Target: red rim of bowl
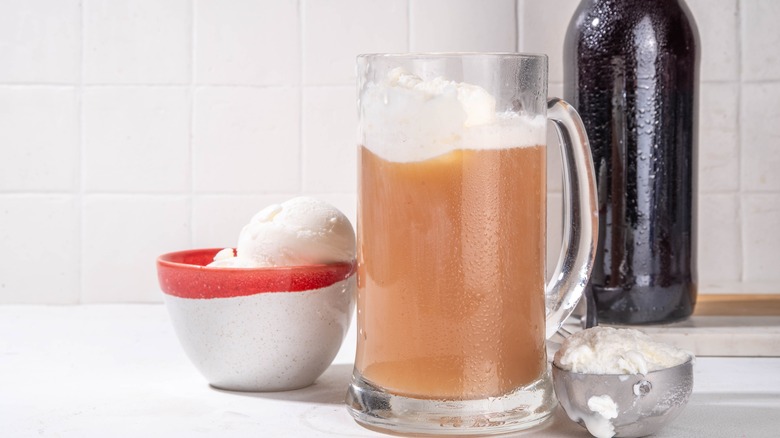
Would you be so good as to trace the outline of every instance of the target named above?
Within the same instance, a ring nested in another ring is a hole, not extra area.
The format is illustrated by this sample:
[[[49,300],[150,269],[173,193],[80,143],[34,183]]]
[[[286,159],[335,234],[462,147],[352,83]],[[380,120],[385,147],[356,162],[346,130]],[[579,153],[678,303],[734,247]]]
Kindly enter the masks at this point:
[[[219,268],[206,266],[222,248],[208,248],[179,251],[163,254],[157,258],[158,283],[165,294],[182,298],[203,299],[236,297],[275,292],[300,292],[327,287],[352,276],[356,269],[356,261],[302,266],[269,267],[255,268]]]

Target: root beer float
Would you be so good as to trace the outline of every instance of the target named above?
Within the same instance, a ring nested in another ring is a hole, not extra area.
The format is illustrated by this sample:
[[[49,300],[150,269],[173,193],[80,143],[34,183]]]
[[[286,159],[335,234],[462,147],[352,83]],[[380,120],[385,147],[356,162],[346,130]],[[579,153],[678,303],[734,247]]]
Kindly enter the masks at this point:
[[[554,334],[578,302],[592,267],[597,219],[594,176],[585,132],[574,109],[560,99],[547,99],[547,58],[543,55],[508,53],[439,53],[431,54],[371,54],[357,56],[359,126],[358,255],[358,332],[355,366],[346,397],[347,410],[361,426],[398,434],[482,435],[506,433],[539,425],[551,416],[556,405],[545,350],[545,340]],[[551,282],[545,285],[546,139],[548,119],[558,131],[564,165],[564,242]]]
[[[440,78],[425,80],[396,68],[380,83],[366,84],[360,97],[362,113],[359,154],[358,287],[358,346],[355,369],[366,381],[397,394],[418,398],[466,400],[500,396],[538,380],[546,370],[544,289],[545,257],[545,188],[546,118],[515,112],[497,112],[495,98],[480,87]]]

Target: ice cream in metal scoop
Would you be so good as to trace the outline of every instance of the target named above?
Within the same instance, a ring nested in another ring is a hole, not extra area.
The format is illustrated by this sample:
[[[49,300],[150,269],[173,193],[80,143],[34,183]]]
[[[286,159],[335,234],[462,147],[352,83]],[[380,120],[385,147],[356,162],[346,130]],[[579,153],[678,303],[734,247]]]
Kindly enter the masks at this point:
[[[692,366],[694,358],[692,354],[668,345],[656,342],[640,331],[629,329],[617,329],[605,327],[596,327],[576,333],[567,339],[556,354],[552,367],[555,391],[561,405],[570,418],[587,428],[592,435],[598,438],[645,436],[654,433],[679,415],[687,402],[692,390],[693,383]]]

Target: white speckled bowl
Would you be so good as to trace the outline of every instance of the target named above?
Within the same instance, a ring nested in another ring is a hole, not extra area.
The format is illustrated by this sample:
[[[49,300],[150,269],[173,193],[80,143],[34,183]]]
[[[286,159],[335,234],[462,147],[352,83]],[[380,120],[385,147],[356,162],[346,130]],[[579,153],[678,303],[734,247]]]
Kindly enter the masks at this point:
[[[296,389],[310,385],[325,371],[337,353],[349,326],[354,305],[355,263],[336,263],[327,265],[269,268],[210,268],[205,266],[220,249],[200,249],[166,254],[157,259],[158,278],[174,328],[186,354],[211,385],[223,389],[241,391],[280,391]]]

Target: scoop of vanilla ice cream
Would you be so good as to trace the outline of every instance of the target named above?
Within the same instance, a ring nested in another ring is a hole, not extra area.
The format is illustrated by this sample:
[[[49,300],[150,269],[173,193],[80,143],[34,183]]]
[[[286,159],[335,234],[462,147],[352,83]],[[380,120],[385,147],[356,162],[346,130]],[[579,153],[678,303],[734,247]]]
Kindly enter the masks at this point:
[[[456,120],[467,127],[494,123],[497,117],[496,112],[496,99],[483,88],[472,84],[462,83],[448,80],[442,77],[436,77],[427,82],[399,67],[389,71],[386,86],[391,88],[402,89],[409,91],[424,101],[428,101],[437,99],[452,100],[454,110],[463,116],[463,120]]]
[[[212,267],[246,268],[256,267],[256,266],[251,260],[237,257],[233,248],[225,248],[217,253],[214,257],[213,261],[207,266]]]
[[[574,334],[565,340],[560,349],[555,356],[555,363],[561,368],[578,373],[599,374],[642,374],[682,364],[693,356],[689,353],[670,345],[654,341],[647,335],[635,329],[618,329],[607,327],[594,327]]]
[[[242,230],[239,237],[235,255],[231,248],[224,249],[216,255],[209,267],[263,267],[311,265],[353,260],[355,256],[355,234],[351,224],[345,215],[327,202],[307,197],[296,197],[280,204],[273,204],[259,211]]]
[[[541,115],[533,116],[512,111],[498,110],[496,98],[485,89],[477,85],[449,80],[443,77],[424,79],[399,67],[392,70],[382,79],[367,83],[360,93],[361,121],[359,135],[362,145],[386,160],[396,162],[410,162],[426,160],[458,149],[493,149],[542,145],[546,144],[546,118]]]

